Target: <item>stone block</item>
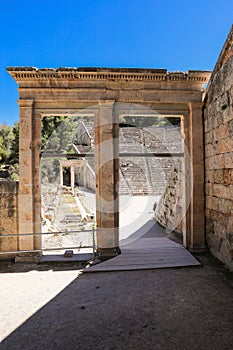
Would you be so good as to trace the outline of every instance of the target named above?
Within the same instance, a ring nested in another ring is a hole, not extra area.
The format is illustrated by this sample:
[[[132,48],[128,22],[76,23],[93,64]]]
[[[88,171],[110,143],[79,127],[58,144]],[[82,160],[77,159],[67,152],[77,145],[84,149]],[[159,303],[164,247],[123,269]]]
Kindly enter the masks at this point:
[[[215,131],[215,142],[216,140],[227,139],[229,136],[229,131],[228,124],[226,123],[224,124],[219,126]]]
[[[224,113],[223,118],[224,116],[224,124],[227,123],[232,120],[232,107],[230,106],[227,111],[227,113]]]
[[[208,240],[208,245],[211,250],[212,254],[216,256],[216,255],[220,250],[222,243],[222,238],[212,233],[210,233],[207,238]]]
[[[231,250],[229,242],[227,240],[223,240],[222,243],[220,250],[221,258],[222,261],[226,264],[232,260],[232,250]]]
[[[225,164],[225,161],[224,154],[220,154],[216,156],[217,162],[217,169],[223,169]]]
[[[228,92],[226,91],[225,90],[219,99],[219,105],[222,111],[226,110],[228,108],[229,104]]]
[[[206,208],[209,209],[213,209],[213,197],[208,195],[206,197],[205,205],[206,203]]]
[[[213,184],[207,183],[206,183],[205,187],[206,195],[208,196],[212,196],[213,194]]]
[[[17,250],[17,237],[8,237],[2,238],[4,234],[17,234],[18,232],[18,183],[13,181],[4,179],[0,179],[0,210],[1,214],[0,219],[0,229],[1,233],[0,244],[0,251],[4,252]]]
[[[206,170],[205,173],[205,182],[208,183],[214,183],[214,170]]]
[[[227,194],[226,191],[227,193],[227,189],[225,185],[217,184],[213,184],[213,195],[216,197],[222,198],[226,198]]]
[[[205,168],[207,172],[209,172],[213,170],[211,166],[211,158],[210,157],[206,157],[205,160]]]
[[[217,169],[219,170],[214,170],[213,176],[213,180],[215,184],[223,184],[224,182],[224,170],[222,169]]]
[[[219,200],[217,197],[211,197],[211,209],[216,210],[214,211],[219,211],[219,205],[220,207]]]
[[[231,215],[233,211],[233,199],[218,198],[218,210],[222,212],[223,214],[227,215]]]
[[[224,164],[225,160],[224,155],[220,154],[218,155],[214,155],[207,158],[206,158],[205,162],[206,170],[224,169]]]
[[[233,248],[233,232],[229,233],[227,233],[226,236],[227,241],[228,241],[230,246]]]
[[[219,110],[216,114],[215,118],[214,119],[213,124],[215,129],[221,125],[224,124],[224,116],[222,112],[220,111]]]
[[[224,168],[228,169],[232,169],[233,167],[233,152],[228,152],[230,153],[225,153],[223,156],[224,164]]]
[[[222,215],[220,220],[214,221],[214,234],[218,235],[220,237],[225,237],[227,232],[227,217],[223,215]]]
[[[219,154],[231,152],[233,151],[233,139],[228,138],[224,138],[224,139],[219,140],[216,146],[216,154]]]
[[[207,144],[205,148],[205,156],[208,157],[212,156],[216,154],[216,144],[214,144],[210,143],[212,144]]]
[[[229,216],[228,216],[227,231],[229,233],[233,233],[233,213]]]
[[[229,121],[227,126],[228,132],[228,136],[232,138],[233,138],[233,116],[232,114],[232,119]]]

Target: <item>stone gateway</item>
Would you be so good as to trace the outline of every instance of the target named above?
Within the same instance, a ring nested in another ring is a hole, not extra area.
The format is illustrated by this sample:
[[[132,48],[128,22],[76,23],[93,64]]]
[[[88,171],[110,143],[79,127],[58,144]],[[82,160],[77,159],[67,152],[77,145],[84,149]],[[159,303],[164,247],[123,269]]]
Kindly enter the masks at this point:
[[[146,114],[151,110],[165,116],[177,116],[181,118],[182,131],[187,152],[185,157],[186,175],[185,198],[188,208],[183,233],[185,246],[195,251],[200,251],[205,247],[204,226],[204,166],[202,108],[203,85],[207,83],[211,72],[190,71],[186,73],[172,72],[156,69],[112,69],[102,68],[84,69],[78,68],[40,69],[28,67],[6,68],[19,85],[20,129],[20,175],[19,198],[19,250],[41,250],[41,238],[37,236],[20,236],[20,233],[32,233],[41,232],[40,173],[41,120],[42,116],[64,115],[79,115],[85,109],[94,116],[95,124],[95,155],[97,208],[96,213],[98,231],[97,240],[99,257],[112,256],[119,253],[119,200],[116,188],[119,177],[119,151],[117,143],[119,136],[119,118],[122,113],[130,113],[133,104],[139,105],[141,115]],[[187,157],[190,157],[192,172],[188,163]]]
[[[174,197],[174,193],[182,193],[186,214],[177,230],[182,231],[184,245],[192,251],[197,252],[203,251],[207,245],[213,254],[233,270],[233,86],[233,26],[212,73],[207,71],[169,72],[163,69],[83,68],[38,69],[31,67],[7,67],[8,72],[19,85],[20,132],[19,148],[20,160],[20,179],[18,192],[12,187],[11,204],[15,203],[12,213],[17,242],[6,240],[0,247],[1,251],[9,251],[15,247],[20,251],[37,251],[36,256],[41,250],[41,239],[39,235],[27,236],[22,234],[41,232],[41,198],[40,175],[41,143],[41,119],[45,116],[79,116],[87,114],[94,118],[94,146],[96,197],[97,245],[99,258],[111,257],[119,253],[119,198],[117,188],[119,180],[119,123],[123,115],[148,115],[157,114],[167,117],[179,117],[184,147],[183,171],[185,175],[182,189],[177,189],[176,174],[173,173],[172,191],[166,193],[163,200],[156,209],[160,222],[176,222],[169,217],[169,213],[182,205],[177,198],[172,205],[169,196]],[[2,204],[6,198],[5,189],[10,185],[3,182],[0,188],[3,194]],[[166,211],[166,219],[160,215]],[[1,227],[2,235],[7,231]],[[68,165],[62,163],[61,168]],[[203,87],[208,83],[207,90]]]

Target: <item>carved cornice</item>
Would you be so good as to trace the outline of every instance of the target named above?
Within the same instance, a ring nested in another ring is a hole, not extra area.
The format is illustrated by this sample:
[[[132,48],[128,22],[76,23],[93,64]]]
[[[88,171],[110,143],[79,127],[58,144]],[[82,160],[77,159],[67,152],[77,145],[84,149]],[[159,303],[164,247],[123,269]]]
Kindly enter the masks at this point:
[[[125,81],[139,81],[152,82],[156,81],[161,82],[184,82],[204,84],[207,83],[210,77],[211,73],[210,71],[194,71],[190,70],[186,73],[182,72],[168,72],[164,69],[154,69],[114,68],[59,68],[55,69],[51,68],[45,69],[41,69],[30,67],[8,67],[7,70],[9,73],[17,82],[29,80],[38,80],[50,79],[67,80],[74,79],[94,81],[96,80]]]

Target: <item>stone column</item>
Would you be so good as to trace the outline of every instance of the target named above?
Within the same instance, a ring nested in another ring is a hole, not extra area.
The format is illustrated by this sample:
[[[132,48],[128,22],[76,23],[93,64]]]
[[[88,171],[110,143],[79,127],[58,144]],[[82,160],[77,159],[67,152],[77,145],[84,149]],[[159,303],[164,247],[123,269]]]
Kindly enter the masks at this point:
[[[117,189],[119,178],[119,148],[118,144],[119,132],[119,124],[114,114],[114,102],[100,104],[99,111],[95,118],[95,159],[96,181],[96,207],[97,237],[97,253],[100,259],[106,259],[114,256],[120,253],[119,244],[119,199]]]
[[[40,163],[41,141],[41,114],[34,110],[32,124],[33,135],[32,138],[32,157],[33,165],[32,174],[33,184],[34,216],[34,233],[40,233],[42,229],[41,228],[41,192]],[[41,236],[34,236],[34,249],[40,250],[42,242]]]
[[[189,137],[190,145],[190,154],[193,170],[193,193],[190,204],[191,237],[189,249],[194,252],[200,252],[205,250],[205,232],[204,209],[204,155],[203,130],[202,107],[202,103],[189,103],[190,113],[190,139]]]
[[[84,187],[88,187],[87,184],[88,184],[87,177],[87,162],[85,161],[84,160],[82,164],[83,174],[83,185]]]
[[[184,142],[184,158],[182,162],[181,169],[181,174],[182,178],[181,178],[182,212],[183,214],[182,223],[183,245],[187,248],[190,244],[191,239],[189,210],[187,210],[190,202],[190,194],[192,193],[192,189],[190,186],[192,182],[190,178],[190,158],[188,148],[189,150],[189,119],[190,117],[188,111],[180,118],[181,124],[181,136]]]
[[[34,236],[20,236],[20,234],[25,233],[34,233],[34,214],[33,181],[33,145],[32,147],[33,131],[32,121],[33,115],[33,100],[19,100],[20,114],[20,124],[19,147],[19,217],[19,250],[34,250]]]
[[[188,111],[181,119],[182,132],[184,135],[184,153],[183,172],[184,174],[183,179],[184,183],[182,187],[184,191],[184,202],[183,200],[185,216],[183,220],[184,225],[183,226],[183,242],[184,246],[188,248],[191,243],[191,228],[190,207],[190,203],[192,195],[192,166],[190,156],[190,124],[191,116]]]
[[[70,167],[70,180],[71,188],[74,189],[75,181],[74,171],[74,167],[72,164]]]
[[[61,161],[60,162],[60,186],[63,186],[63,165]]]

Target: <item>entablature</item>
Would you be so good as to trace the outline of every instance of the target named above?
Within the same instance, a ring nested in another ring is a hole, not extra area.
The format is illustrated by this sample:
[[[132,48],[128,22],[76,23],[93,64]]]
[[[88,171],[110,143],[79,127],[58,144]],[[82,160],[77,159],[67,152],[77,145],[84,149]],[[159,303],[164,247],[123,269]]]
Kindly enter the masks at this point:
[[[41,81],[50,79],[51,85],[55,79],[58,83],[63,80],[96,81],[118,81],[151,82],[172,83],[181,82],[188,82],[189,84],[200,85],[200,87],[207,83],[210,77],[211,73],[210,71],[206,71],[190,70],[186,72],[169,72],[165,69],[148,69],[126,68],[48,68],[43,68],[41,69],[33,67],[8,67],[7,70],[12,77],[19,83],[26,81],[38,81],[39,86]]]

